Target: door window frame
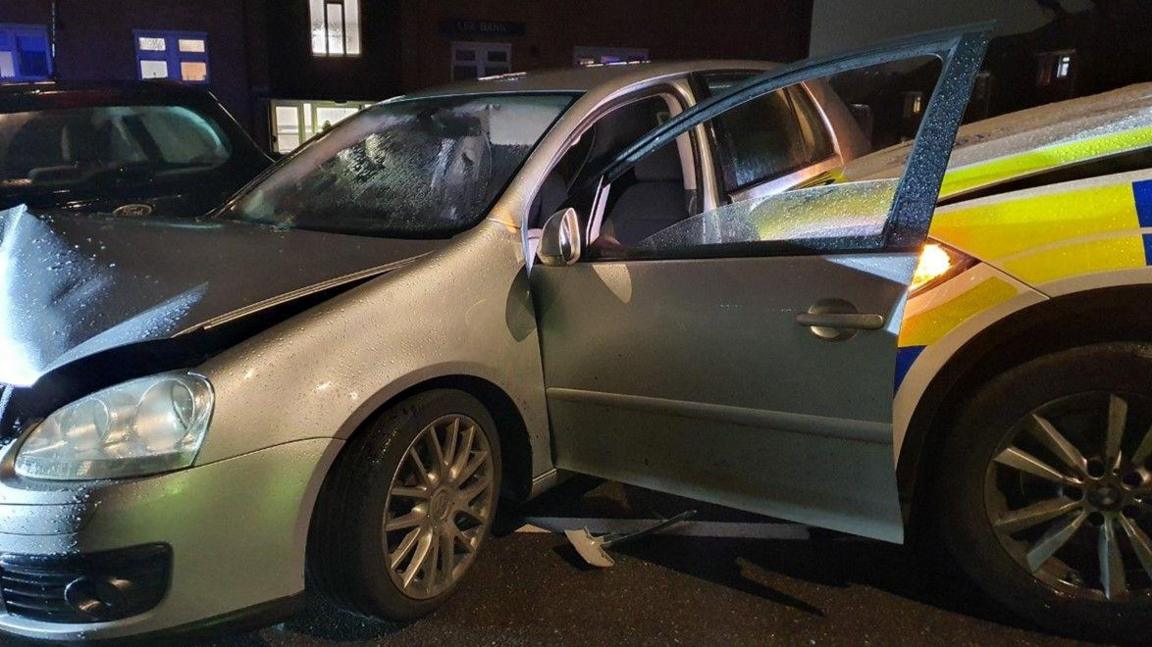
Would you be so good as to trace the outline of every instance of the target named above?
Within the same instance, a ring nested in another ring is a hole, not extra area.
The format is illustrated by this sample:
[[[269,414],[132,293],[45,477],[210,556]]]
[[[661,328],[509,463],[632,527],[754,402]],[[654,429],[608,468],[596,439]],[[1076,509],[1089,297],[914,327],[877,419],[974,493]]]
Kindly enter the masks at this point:
[[[604,169],[598,183],[608,186],[646,156],[657,150],[669,139],[707,123],[731,109],[777,90],[844,72],[924,56],[936,56],[942,61],[940,74],[888,212],[883,232],[876,238],[799,239],[784,241],[752,241],[742,244],[738,253],[732,253],[731,245],[705,245],[656,253],[641,249],[630,249],[609,260],[647,260],[878,253],[916,252],[927,233],[958,128],[992,31],[993,22],[952,29],[938,30],[853,51],[785,65],[758,75],[724,93],[703,99],[697,105],[641,138]]]
[[[569,134],[548,167],[548,171],[541,177],[547,177],[577,142],[600,121],[615,111],[628,105],[652,98],[662,96],[679,104],[680,114],[692,108],[695,103],[695,95],[686,75],[675,79],[664,79],[606,102],[588,113],[584,118]],[[691,150],[692,171],[702,210],[715,209],[717,185],[715,180],[705,167],[715,165],[705,142],[701,141],[702,129],[693,129],[688,133]],[[598,186],[593,189],[594,193],[587,214],[577,209],[586,241],[594,241],[593,232],[598,234],[610,187]],[[526,204],[524,218],[528,217],[531,205],[536,200],[535,195]],[[572,186],[569,190],[577,193],[587,191],[590,187]],[[681,150],[681,164],[685,161]],[[568,199],[572,199],[571,192]]]
[[[770,195],[811,180],[844,165],[841,141],[837,136],[827,112],[807,83],[800,83],[796,92],[803,92],[803,98],[819,118],[819,124],[832,144],[833,154],[823,159],[771,180],[751,182],[733,189],[728,188],[726,161],[715,128],[715,120],[710,120],[704,124],[719,180],[721,184],[717,189],[733,203]],[[709,90],[705,77],[711,75],[747,75],[745,80],[764,73],[764,70],[734,68],[702,71],[694,73],[691,78],[693,90],[700,97],[709,97],[714,94]]]

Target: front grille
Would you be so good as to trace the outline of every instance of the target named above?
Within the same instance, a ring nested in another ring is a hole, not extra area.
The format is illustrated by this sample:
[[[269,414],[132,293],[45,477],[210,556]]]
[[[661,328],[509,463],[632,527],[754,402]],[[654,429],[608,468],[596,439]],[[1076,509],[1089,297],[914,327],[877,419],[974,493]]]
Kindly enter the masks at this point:
[[[170,573],[171,551],[167,545],[152,545],[104,553],[58,557],[14,555],[0,555],[0,604],[11,615],[39,621],[62,623],[94,623],[126,618],[148,611],[159,603],[167,591]]]

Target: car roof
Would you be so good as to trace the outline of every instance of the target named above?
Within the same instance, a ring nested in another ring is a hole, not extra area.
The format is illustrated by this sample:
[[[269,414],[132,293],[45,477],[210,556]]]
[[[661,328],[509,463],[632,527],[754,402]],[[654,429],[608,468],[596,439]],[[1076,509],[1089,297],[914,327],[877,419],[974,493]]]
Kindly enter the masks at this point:
[[[53,81],[5,84],[0,84],[0,102],[41,97],[70,97],[81,99],[87,96],[104,99],[115,97],[136,98],[142,97],[173,98],[184,99],[211,96],[207,88],[202,88],[165,80],[148,81],[71,82],[59,82]]]
[[[750,60],[699,60],[652,63],[620,63],[513,73],[441,86],[405,95],[403,99],[474,94],[513,93],[585,93],[594,89],[607,90],[624,87],[650,79],[707,71],[738,70],[764,71],[776,67],[778,63]]]
[[[1152,83],[1140,83],[1098,94],[1038,106],[963,125],[959,129],[941,190],[941,198],[951,198],[1023,177],[1104,157],[1148,148],[1152,143]],[[884,149],[849,162],[844,171],[846,180],[862,180],[892,177],[904,166],[913,145],[911,141]]]
[[[0,113],[35,111],[54,109],[128,105],[133,103],[190,106],[214,112],[224,110],[215,97],[207,88],[189,86],[169,81],[138,81],[134,82],[71,82],[67,83],[49,82],[13,84],[0,84]]]

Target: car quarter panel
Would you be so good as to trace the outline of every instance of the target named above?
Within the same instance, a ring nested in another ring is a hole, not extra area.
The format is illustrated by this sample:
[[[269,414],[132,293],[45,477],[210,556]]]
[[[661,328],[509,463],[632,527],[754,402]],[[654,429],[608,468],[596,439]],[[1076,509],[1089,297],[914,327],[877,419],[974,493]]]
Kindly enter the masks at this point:
[[[995,322],[1046,300],[1046,296],[1000,270],[986,264],[979,264],[952,280],[934,289],[911,298],[906,302],[898,343],[893,410],[893,444],[894,458],[898,463],[913,418],[932,381],[971,340]]]
[[[214,385],[217,406],[198,465],[305,438],[347,438],[381,405],[413,386],[443,376],[464,375],[485,379],[503,390],[518,407],[534,447],[533,475],[550,469],[550,453],[537,332],[528,291],[519,230],[487,220],[441,250],[347,292],[266,331],[217,356],[198,368]]]
[[[1152,280],[1152,169],[1071,182],[973,200],[937,209],[929,235],[984,262],[942,285],[909,300],[899,341],[898,391],[894,404],[894,448],[898,458],[913,415],[933,379],[973,338],[997,322],[1045,300],[1115,286],[1145,284]]]
[[[1047,293],[1047,286],[1077,277],[1097,275],[1101,286],[1109,284],[1108,273],[1130,270],[1143,270],[1152,264],[1152,169],[1087,179],[982,198],[940,208],[934,217],[931,236],[998,268],[1024,282]]]

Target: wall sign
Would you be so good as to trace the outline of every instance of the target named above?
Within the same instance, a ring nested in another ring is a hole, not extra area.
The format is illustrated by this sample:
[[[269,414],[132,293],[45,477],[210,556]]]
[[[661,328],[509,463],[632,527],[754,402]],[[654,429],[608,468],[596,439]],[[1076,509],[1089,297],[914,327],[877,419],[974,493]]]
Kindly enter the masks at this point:
[[[465,19],[448,19],[440,22],[440,31],[443,35],[452,36],[467,36],[472,37],[495,36],[523,36],[526,32],[526,24],[522,22],[492,21]]]

